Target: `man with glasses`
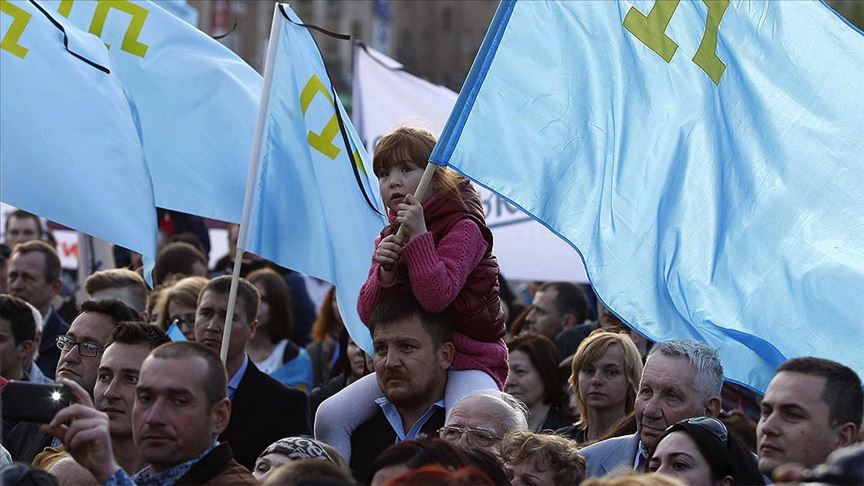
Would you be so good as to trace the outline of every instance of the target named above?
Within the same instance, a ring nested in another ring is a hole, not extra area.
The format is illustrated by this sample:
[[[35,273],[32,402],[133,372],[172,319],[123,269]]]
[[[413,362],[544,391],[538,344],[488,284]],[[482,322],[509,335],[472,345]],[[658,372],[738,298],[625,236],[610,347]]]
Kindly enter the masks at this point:
[[[133,310],[118,300],[105,300],[101,301],[86,301],[82,304],[80,313],[72,323],[66,335],[57,337],[56,345],[61,351],[57,367],[57,379],[65,378],[76,382],[92,395],[98,372],[102,353],[116,325],[121,322],[138,320],[138,314]],[[41,430],[41,425],[33,423],[20,423],[10,432],[6,445],[14,460],[29,463],[47,446],[59,446],[59,441],[52,441],[52,437]]]
[[[469,395],[458,402],[451,408],[444,426],[438,431],[440,437],[461,448],[481,449],[496,453],[500,451],[503,439],[507,434],[519,430],[527,430],[527,410],[524,404],[506,393],[495,390],[485,390],[475,394]]]

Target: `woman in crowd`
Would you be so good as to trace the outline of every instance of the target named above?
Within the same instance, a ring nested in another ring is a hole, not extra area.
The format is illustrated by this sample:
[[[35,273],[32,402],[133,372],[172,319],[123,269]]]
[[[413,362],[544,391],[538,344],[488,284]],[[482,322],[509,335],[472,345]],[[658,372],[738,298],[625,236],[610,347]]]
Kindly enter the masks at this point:
[[[343,328],[339,337],[338,353],[332,371],[338,374],[332,378],[324,382],[310,393],[309,400],[311,413],[314,418],[318,407],[323,401],[337,393],[353,382],[373,371],[372,359],[351,339],[347,331]]]
[[[764,480],[758,469],[756,458],[742,442],[735,435],[730,433],[723,423],[712,417],[694,417],[677,423],[669,427],[659,442],[647,465],[648,471],[676,476],[692,486],[727,486],[735,484],[764,485]]]
[[[509,361],[510,369],[505,385],[505,391],[523,402],[529,410],[529,430],[536,432],[549,429],[557,430],[573,423],[566,411],[565,400],[560,374],[558,370],[559,355],[555,344],[544,336],[530,334],[520,337],[512,341],[509,346]]]
[[[181,331],[187,340],[195,341],[194,328],[198,295],[207,283],[208,279],[204,277],[187,277],[179,280],[162,290],[159,298],[156,325],[162,330],[166,332],[173,323]]]
[[[533,486],[550,485],[576,485],[585,479],[586,467],[586,460],[579,452],[574,441],[557,435],[541,434],[525,431],[516,431],[504,438],[501,455],[506,466],[512,474],[511,485],[516,486],[528,485]]]
[[[334,449],[328,445],[308,437],[287,437],[273,443],[259,455],[252,472],[253,476],[260,482],[264,482],[267,477],[280,466],[293,461],[308,460],[320,460],[334,465],[345,472],[350,476],[350,469],[344,458]]]
[[[439,439],[418,439],[402,441],[388,448],[377,457],[372,464],[369,471],[369,477],[360,479],[367,479],[371,486],[380,486],[405,472],[416,469],[429,464],[435,464],[454,469],[458,469],[469,465],[469,461],[461,450],[445,440]]]
[[[340,348],[340,335],[344,328],[337,304],[334,286],[326,294],[319,309],[311,331],[313,341],[306,348],[312,362],[313,374],[313,384],[317,387],[337,374],[331,372],[339,355],[343,353],[344,347]]]
[[[248,342],[246,348],[247,354],[259,369],[287,386],[297,388],[308,393],[312,388],[312,364],[307,352],[289,340],[293,330],[293,317],[291,309],[292,302],[289,288],[282,276],[270,268],[264,268],[251,272],[247,278],[258,289],[259,297],[258,326],[254,336]]]
[[[574,393],[574,400],[579,416],[578,421],[573,425],[557,432],[581,443],[596,440],[602,436],[615,424],[633,410],[636,395],[642,371],[642,361],[638,350],[630,338],[625,334],[598,330],[587,337],[580,345],[572,361],[572,373],[569,380]]]

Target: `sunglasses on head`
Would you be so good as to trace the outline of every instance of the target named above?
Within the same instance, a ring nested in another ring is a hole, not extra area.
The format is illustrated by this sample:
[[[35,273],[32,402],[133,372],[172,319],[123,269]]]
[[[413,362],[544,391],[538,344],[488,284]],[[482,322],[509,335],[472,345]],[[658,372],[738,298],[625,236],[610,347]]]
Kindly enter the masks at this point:
[[[701,416],[683,420],[667,428],[666,433],[683,429],[682,424],[697,426],[706,430],[719,440],[724,444],[728,444],[729,435],[728,430],[723,422],[713,417]]]

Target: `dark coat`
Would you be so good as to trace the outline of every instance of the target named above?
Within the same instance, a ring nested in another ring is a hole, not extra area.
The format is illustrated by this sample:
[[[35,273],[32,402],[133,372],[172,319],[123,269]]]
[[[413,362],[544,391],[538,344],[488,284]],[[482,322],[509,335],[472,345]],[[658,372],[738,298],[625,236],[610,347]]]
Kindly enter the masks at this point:
[[[44,321],[42,338],[39,350],[39,357],[35,362],[45,376],[51,379],[55,379],[55,374],[60,355],[60,350],[57,346],[57,337],[66,334],[70,326],[56,311],[50,311],[48,319]]]
[[[241,485],[247,485],[251,486],[260,484],[247,469],[235,461],[229,444],[222,443],[193,465],[191,469],[174,483],[179,486],[192,485],[224,486]]]
[[[360,425],[351,435],[351,445],[352,451],[350,463],[355,479],[362,483],[372,483],[369,475],[372,463],[386,449],[396,443],[397,436],[380,407],[375,406],[377,410],[374,417]],[[444,426],[445,414],[443,408],[438,407],[421,429],[422,433],[437,436],[437,430]]]
[[[7,436],[3,437],[3,444],[9,452],[14,461],[30,464],[36,456],[52,443],[53,436],[42,430],[42,424],[31,422],[20,422],[13,427]]]
[[[286,437],[311,434],[308,400],[302,391],[286,387],[257,368],[250,360],[247,368],[232,399],[232,407],[229,425],[218,440],[230,443],[235,459],[251,471],[259,454],[273,442]]]

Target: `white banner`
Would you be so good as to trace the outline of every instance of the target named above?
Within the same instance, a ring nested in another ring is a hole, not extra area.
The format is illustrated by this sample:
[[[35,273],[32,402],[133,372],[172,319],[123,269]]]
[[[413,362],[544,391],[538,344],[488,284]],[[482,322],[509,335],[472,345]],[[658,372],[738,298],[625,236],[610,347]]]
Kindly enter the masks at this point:
[[[353,80],[353,110],[352,119],[370,154],[374,153],[374,147],[383,135],[400,126],[410,126],[426,129],[438,137],[455,103],[457,94],[445,87],[433,84],[403,70],[400,63],[373,49],[358,44],[355,48]],[[520,210],[510,205],[500,197],[477,185],[485,209],[487,222],[494,234],[494,252],[499,260],[502,274],[508,279],[549,281],[560,280],[584,283],[588,281],[580,256],[573,248]]]

